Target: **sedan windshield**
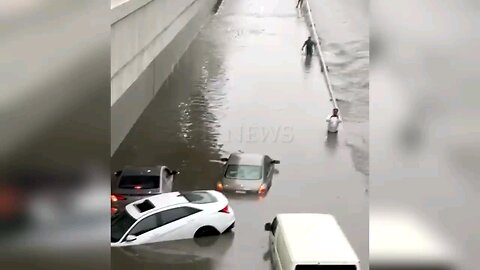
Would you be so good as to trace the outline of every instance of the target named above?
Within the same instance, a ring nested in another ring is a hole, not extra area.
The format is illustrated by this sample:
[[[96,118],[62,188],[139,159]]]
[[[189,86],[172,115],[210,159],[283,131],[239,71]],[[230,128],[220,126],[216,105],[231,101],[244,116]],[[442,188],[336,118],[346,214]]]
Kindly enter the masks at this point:
[[[226,178],[236,179],[243,180],[257,180],[261,179],[262,173],[262,167],[260,166],[248,165],[229,165],[227,168],[225,175]]]
[[[136,220],[125,211],[122,211],[119,215],[113,218],[111,222],[111,242],[114,243],[119,241],[122,237],[130,228],[135,222]]]

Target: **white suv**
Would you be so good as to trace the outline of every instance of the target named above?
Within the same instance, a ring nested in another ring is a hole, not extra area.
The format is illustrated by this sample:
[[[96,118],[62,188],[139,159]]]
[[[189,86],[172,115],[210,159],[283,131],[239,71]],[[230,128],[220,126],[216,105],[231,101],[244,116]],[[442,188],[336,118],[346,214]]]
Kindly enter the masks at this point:
[[[176,240],[220,234],[230,231],[234,227],[235,219],[233,209],[229,207],[228,200],[221,192],[211,191],[173,192],[165,193],[134,202],[126,206],[125,211],[121,212],[118,216],[112,219],[111,228],[111,247],[134,245],[165,241]]]

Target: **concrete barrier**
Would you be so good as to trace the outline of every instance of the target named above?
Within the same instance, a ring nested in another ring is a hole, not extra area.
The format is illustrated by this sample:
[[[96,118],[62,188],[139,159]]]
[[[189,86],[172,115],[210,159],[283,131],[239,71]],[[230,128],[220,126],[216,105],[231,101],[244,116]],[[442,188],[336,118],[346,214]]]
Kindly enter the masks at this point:
[[[138,118],[156,94],[173,69],[178,61],[212,13],[212,10],[220,0],[112,0],[111,11],[111,156],[115,152]]]

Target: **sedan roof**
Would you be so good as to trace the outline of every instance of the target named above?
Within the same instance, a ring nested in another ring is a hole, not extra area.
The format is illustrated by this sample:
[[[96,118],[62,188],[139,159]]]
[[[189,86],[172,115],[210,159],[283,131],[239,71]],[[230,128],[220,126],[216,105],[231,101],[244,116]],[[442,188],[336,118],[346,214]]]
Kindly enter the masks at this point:
[[[138,219],[143,216],[161,209],[168,208],[174,206],[182,206],[191,203],[195,204],[197,208],[203,208],[203,205],[214,203],[228,203],[228,200],[220,193],[216,191],[202,190],[197,191],[185,192],[169,192],[151,196],[145,199],[136,201],[127,205],[126,210],[133,218]]]
[[[170,193],[164,193],[146,198],[147,199],[137,201],[129,204],[126,207],[127,212],[133,217],[137,219],[144,215],[161,208],[169,207],[175,205],[188,203],[188,201],[185,197],[181,196],[179,192],[172,192]],[[151,203],[153,207],[149,207],[148,211],[142,211],[141,207],[139,208],[136,206],[143,203],[148,200]]]
[[[122,170],[122,174],[123,176],[132,175],[145,175],[160,176],[162,166],[141,167],[132,167],[128,166],[130,167],[126,167]]]
[[[255,165],[262,166],[265,155],[253,153],[234,153],[230,155],[228,162],[228,164],[237,165]]]

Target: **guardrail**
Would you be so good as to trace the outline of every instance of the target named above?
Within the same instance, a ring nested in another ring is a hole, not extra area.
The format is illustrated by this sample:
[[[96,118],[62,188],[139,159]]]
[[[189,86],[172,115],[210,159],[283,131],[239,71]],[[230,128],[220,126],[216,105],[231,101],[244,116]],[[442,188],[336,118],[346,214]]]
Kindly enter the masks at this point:
[[[316,48],[318,53],[319,53],[320,59],[320,63],[322,67],[323,71],[323,73],[327,86],[332,103],[334,107],[334,108],[338,108],[336,100],[333,92],[333,88],[329,77],[327,67],[324,56],[321,49],[320,40],[317,33],[315,26],[315,25],[311,11],[310,5],[308,0],[305,0],[304,6],[303,6],[307,11],[308,18],[310,21],[310,25],[312,32],[313,38],[316,44]]]

